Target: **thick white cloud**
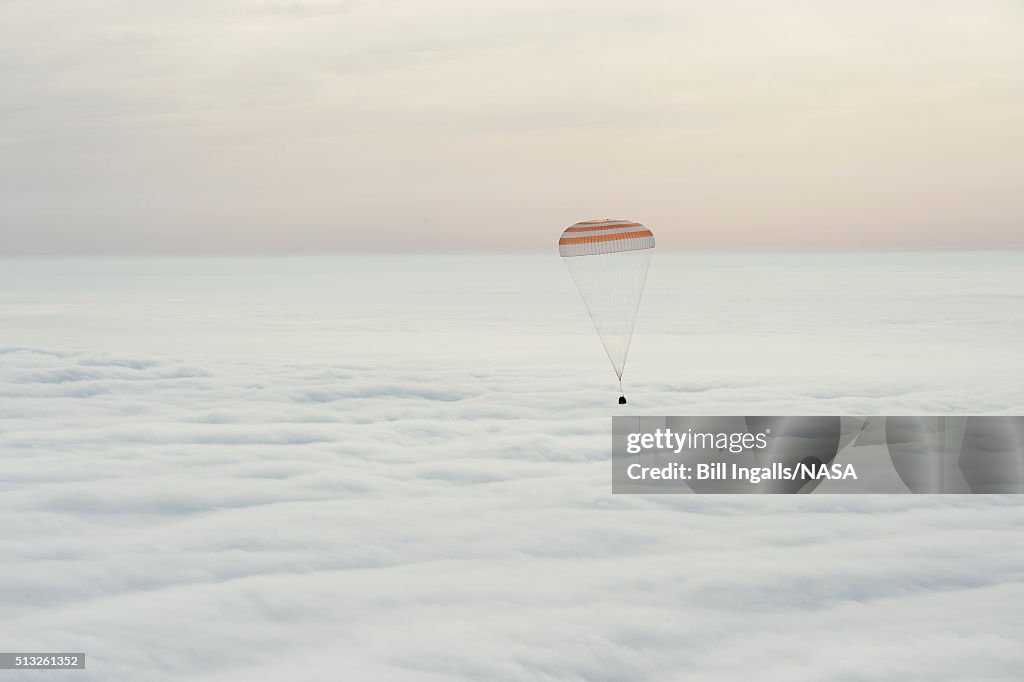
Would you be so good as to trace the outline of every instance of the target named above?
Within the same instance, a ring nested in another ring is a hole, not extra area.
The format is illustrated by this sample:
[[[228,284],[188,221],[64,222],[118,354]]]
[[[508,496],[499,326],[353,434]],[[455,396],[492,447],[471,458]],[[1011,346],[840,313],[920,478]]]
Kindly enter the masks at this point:
[[[1019,606],[1024,598],[1024,508],[1015,497],[813,496],[807,497],[611,496],[608,458],[616,386],[570,281],[555,258],[466,258],[434,260],[156,261],[20,261],[0,273],[0,465],[1,639],[6,650],[85,650],[89,668],[44,679],[109,680],[623,680],[938,680],[1011,682],[1024,672]],[[760,258],[656,257],[626,380],[635,413],[1020,413],[1024,392],[1011,368],[1021,344],[1019,254]]]

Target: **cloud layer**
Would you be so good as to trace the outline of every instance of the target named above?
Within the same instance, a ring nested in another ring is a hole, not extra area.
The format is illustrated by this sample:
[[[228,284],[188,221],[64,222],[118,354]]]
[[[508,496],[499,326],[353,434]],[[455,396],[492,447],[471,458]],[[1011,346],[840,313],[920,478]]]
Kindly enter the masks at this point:
[[[0,549],[5,557],[0,635],[6,649],[87,651],[88,668],[64,675],[84,680],[558,680],[737,680],[750,678],[801,680],[1017,680],[1024,669],[1019,605],[1024,599],[1024,507],[1013,497],[824,496],[804,499],[685,496],[611,496],[608,456],[615,386],[566,273],[533,259],[453,259],[440,265],[400,262],[406,280],[368,261],[234,262],[24,262],[6,270],[0,312],[7,345],[0,346]],[[793,262],[742,268],[760,282],[747,298],[709,289],[702,304],[723,312],[696,316],[694,303],[671,307],[668,296],[724,278],[720,261],[656,259],[627,383],[636,413],[793,413],[1020,412],[1024,398],[1019,382],[998,371],[1018,349],[1019,263],[938,255],[911,262],[858,261],[802,297],[795,291]],[[848,278],[867,282],[858,300],[889,302],[872,317],[833,305]],[[734,344],[761,349],[752,358],[735,362]],[[816,265],[803,261],[800,279],[813,279]],[[918,358],[885,355],[918,347]],[[921,288],[900,287],[911,276]]]

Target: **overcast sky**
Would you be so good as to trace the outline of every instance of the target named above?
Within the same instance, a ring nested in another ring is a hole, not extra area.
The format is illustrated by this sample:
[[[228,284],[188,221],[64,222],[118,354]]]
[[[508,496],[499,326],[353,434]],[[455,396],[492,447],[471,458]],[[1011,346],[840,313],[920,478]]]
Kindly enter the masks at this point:
[[[122,253],[517,250],[551,249],[563,226],[585,218],[630,217],[650,225],[668,248],[778,248],[995,247],[1024,242],[1024,8],[1017,0],[863,2],[680,2],[676,0],[557,2],[546,0],[211,1],[9,0],[0,5],[0,253]]]

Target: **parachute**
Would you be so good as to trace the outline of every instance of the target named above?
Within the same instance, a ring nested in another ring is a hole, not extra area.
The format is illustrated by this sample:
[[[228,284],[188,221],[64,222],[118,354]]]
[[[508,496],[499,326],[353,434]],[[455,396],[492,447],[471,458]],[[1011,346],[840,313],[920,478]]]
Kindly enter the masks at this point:
[[[639,223],[626,220],[605,219],[580,222],[566,229],[559,240],[559,253],[568,267],[619,380],[620,395],[619,404],[627,404],[622,388],[622,377],[655,239],[651,230]]]

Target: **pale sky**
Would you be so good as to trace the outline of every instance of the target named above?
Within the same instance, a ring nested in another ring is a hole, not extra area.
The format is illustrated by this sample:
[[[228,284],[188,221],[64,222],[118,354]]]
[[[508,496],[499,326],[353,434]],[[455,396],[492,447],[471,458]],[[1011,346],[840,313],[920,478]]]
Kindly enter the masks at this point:
[[[1024,244],[1024,6],[1017,0],[958,0],[757,2],[481,0],[276,1],[260,0],[9,0],[0,4],[0,254],[519,250],[551,250],[564,226],[589,218],[628,217],[652,226],[662,249],[999,247]]]

